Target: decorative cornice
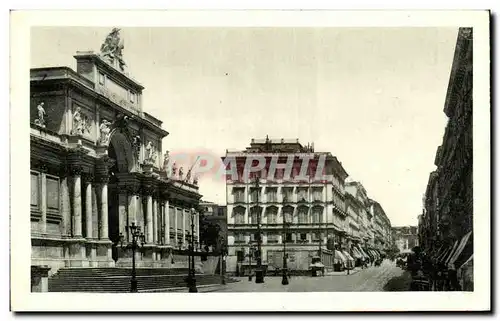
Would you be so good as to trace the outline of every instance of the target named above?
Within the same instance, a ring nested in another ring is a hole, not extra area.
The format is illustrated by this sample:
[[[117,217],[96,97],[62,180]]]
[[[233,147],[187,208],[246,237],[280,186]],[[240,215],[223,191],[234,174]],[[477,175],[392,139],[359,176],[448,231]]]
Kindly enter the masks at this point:
[[[95,182],[98,184],[107,184],[109,181],[109,175],[100,173],[101,174],[96,175],[94,179],[94,183]]]
[[[84,169],[82,165],[78,164],[71,164],[69,167],[69,173],[73,176],[81,175],[83,173]]]
[[[48,164],[46,162],[39,160],[31,160],[31,164],[30,165],[31,169],[39,171],[44,173],[48,172],[49,168]]]
[[[140,191],[141,189],[141,194],[145,195],[146,196],[153,196],[156,192],[156,186],[152,185],[141,185]]]
[[[82,174],[82,179],[84,183],[92,183],[94,180],[94,174],[90,172],[86,172]]]

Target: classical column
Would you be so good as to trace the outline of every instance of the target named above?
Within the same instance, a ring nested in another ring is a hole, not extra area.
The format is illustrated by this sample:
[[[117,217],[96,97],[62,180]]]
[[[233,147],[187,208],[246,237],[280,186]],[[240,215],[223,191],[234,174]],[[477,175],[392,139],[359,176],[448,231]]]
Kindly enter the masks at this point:
[[[152,225],[153,225],[152,229],[153,233],[152,241],[157,244],[159,243],[158,232],[160,230],[158,224],[159,223],[158,218],[158,203],[156,198],[154,198],[152,207],[153,209],[152,215],[153,219]]]
[[[61,184],[60,182],[61,189],[60,193],[61,201],[61,211],[63,222],[63,234],[66,235],[71,234],[71,218],[70,197],[68,181],[68,174],[65,168],[60,170],[60,174]]]
[[[72,182],[72,199],[73,203],[72,216],[72,237],[82,237],[82,211],[81,196],[82,198],[81,191],[81,178],[82,168],[79,166],[75,166],[71,168]]]
[[[46,233],[47,227],[47,194],[46,179],[46,175],[45,170],[42,170],[41,174],[40,175],[41,182],[40,195],[41,193],[40,202],[40,209],[41,213],[40,228],[40,232],[42,233]]]
[[[198,240],[199,244],[201,242],[200,233],[200,229],[199,231],[200,226],[200,222],[199,220],[200,216],[199,213],[196,213],[195,219],[196,229],[196,233]]]
[[[170,223],[169,202],[167,199],[167,201],[163,203],[164,211],[164,220],[165,228],[164,232],[165,238],[165,244],[170,244]]]
[[[185,244],[186,240],[186,225],[185,227],[186,220],[185,216],[186,214],[184,209],[181,210],[182,216],[181,215],[182,219],[182,243]]]
[[[174,232],[175,236],[174,241],[175,242],[174,246],[177,246],[178,238],[178,227],[179,223],[177,219],[178,217],[177,212],[178,214],[178,208],[174,207],[173,216],[174,214]]]
[[[147,229],[146,242],[149,243],[153,242],[153,234],[154,236],[153,229],[152,210],[152,195],[149,194],[145,197],[147,197],[146,219]]]
[[[92,184],[93,176],[88,174],[84,175],[85,197],[85,216],[86,228],[86,232],[85,234],[86,238],[92,238],[93,234],[92,213]]]
[[[100,197],[100,223],[99,238],[103,240],[108,240],[109,237],[108,232],[108,185],[109,177],[106,175],[101,175],[96,179],[99,185]]]
[[[127,213],[129,209],[127,191],[122,189],[118,197],[118,211],[119,219],[118,217],[119,233],[120,233],[125,236],[126,234],[127,217],[128,217]]]

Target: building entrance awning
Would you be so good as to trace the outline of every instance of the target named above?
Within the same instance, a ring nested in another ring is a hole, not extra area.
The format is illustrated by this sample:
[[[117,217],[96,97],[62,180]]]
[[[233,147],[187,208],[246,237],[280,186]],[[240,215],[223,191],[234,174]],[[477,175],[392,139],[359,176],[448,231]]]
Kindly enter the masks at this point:
[[[436,260],[443,254],[442,252],[446,250],[446,246],[445,245],[441,245],[438,249],[437,251],[434,251],[431,257],[431,259]]]
[[[437,263],[442,264],[443,264],[445,260],[449,255],[453,248],[453,246],[446,246],[437,257],[436,260]]]
[[[473,241],[472,232],[469,232],[462,238],[456,249],[449,259],[447,263],[450,269],[455,269],[461,267],[463,263],[468,260],[473,253]]]

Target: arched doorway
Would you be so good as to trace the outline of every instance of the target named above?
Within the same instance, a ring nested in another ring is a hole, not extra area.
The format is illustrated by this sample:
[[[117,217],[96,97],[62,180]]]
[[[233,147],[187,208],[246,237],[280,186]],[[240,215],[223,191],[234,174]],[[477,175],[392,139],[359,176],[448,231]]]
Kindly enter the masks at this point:
[[[134,171],[135,167],[135,161],[132,149],[132,145],[125,135],[117,131],[112,133],[108,149],[108,156],[112,161],[112,166],[109,170],[108,195],[108,229],[109,239],[116,245],[120,238],[120,205],[126,210],[128,211],[128,200],[126,195],[120,195],[121,191],[119,185],[119,174],[125,174]],[[118,258],[118,252],[116,246],[113,246],[112,253],[112,259],[116,262]]]

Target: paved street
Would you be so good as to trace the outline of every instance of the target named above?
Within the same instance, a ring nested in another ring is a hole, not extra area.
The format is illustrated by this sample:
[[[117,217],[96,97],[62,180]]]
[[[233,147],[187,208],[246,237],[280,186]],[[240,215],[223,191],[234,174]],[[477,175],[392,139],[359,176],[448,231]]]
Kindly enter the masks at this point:
[[[255,280],[249,283],[248,278],[240,278],[240,282],[227,285],[226,287],[217,289],[217,292],[326,292],[337,291],[341,292],[354,291],[358,292],[363,291],[402,291],[407,290],[408,276],[403,270],[395,266],[394,262],[385,261],[380,267],[370,267],[367,269],[363,269],[351,275],[341,274],[314,278],[306,276],[291,277],[289,285],[285,286],[281,285],[281,277],[266,277],[264,284],[256,284]]]

